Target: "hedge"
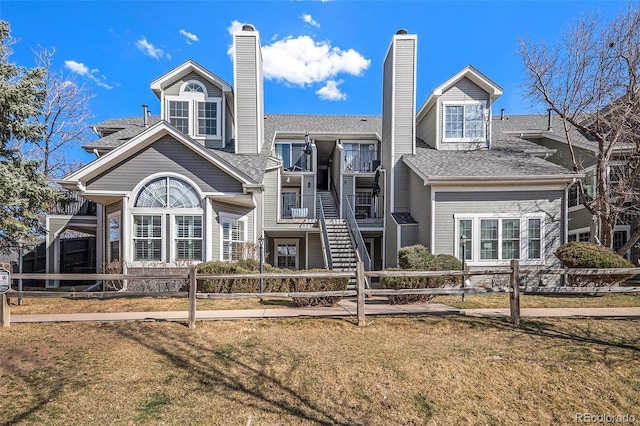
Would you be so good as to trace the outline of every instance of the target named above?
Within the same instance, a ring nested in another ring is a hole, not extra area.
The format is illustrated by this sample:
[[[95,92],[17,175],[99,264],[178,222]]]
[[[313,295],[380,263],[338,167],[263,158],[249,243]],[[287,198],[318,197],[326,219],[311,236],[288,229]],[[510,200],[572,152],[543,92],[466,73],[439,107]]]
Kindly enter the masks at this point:
[[[556,250],[555,254],[565,267],[570,268],[589,268],[593,269],[616,268],[634,268],[634,265],[608,248],[588,242],[571,242],[561,246]],[[613,285],[618,284],[634,276],[632,275],[569,275],[569,283],[579,286],[591,285],[600,286]]]
[[[421,245],[415,245],[402,248],[398,251],[398,256],[400,268],[387,268],[386,271],[414,270],[433,271],[439,271],[460,270],[462,267],[461,261],[454,256],[442,254],[436,255],[432,255],[427,248]],[[404,289],[440,288],[461,283],[461,277],[442,277],[381,277],[380,282],[382,288],[395,290]],[[430,302],[436,295],[417,294],[415,295],[387,296],[388,303],[395,304],[403,304],[421,302]]]
[[[349,278],[334,278],[329,275],[318,277],[307,277],[303,275],[304,272],[329,272],[325,269],[300,270],[294,271],[276,268],[268,264],[264,264],[264,273],[297,273],[302,274],[300,277],[264,278],[264,292],[304,292],[337,291],[346,290]],[[198,291],[205,293],[259,293],[260,287],[260,278],[231,278],[198,280]],[[235,262],[227,262],[217,261],[200,263],[197,268],[197,274],[202,275],[231,274],[259,274],[259,266],[257,261],[251,260],[243,260]],[[300,298],[293,298],[292,305],[297,306],[332,306],[340,300],[341,296],[332,296],[328,297]]]

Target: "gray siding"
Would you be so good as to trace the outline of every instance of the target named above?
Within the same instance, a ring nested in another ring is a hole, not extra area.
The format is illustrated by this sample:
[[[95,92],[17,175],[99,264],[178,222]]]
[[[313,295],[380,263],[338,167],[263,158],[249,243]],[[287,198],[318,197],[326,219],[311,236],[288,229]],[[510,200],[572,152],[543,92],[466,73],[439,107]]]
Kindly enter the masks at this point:
[[[259,152],[260,137],[259,126],[263,126],[262,115],[263,117],[260,94],[259,73],[261,66],[257,63],[256,58],[261,53],[256,51],[258,47],[256,41],[257,33],[253,35],[235,35],[235,86],[236,118],[236,153],[255,153]]]
[[[222,89],[210,82],[206,79],[195,72],[191,72],[169,86],[164,90],[165,95],[172,96],[178,96],[180,93],[180,88],[186,81],[193,80],[197,81],[206,87],[208,97],[222,97]]]
[[[347,200],[352,201],[353,196],[355,192],[354,183],[355,177],[351,175],[349,176],[342,176],[341,181],[342,179],[342,194],[340,197],[341,201],[341,205],[342,217],[346,218],[348,206],[347,208]]]
[[[234,124],[233,119],[233,112],[232,110],[233,106],[228,104],[225,99],[224,105],[225,104],[224,112],[225,116],[225,124],[224,135],[225,145],[232,143],[232,139],[235,137],[233,128]]]
[[[247,231],[244,239],[248,242],[253,242],[255,238],[254,220],[255,210],[250,208],[215,201],[212,202],[213,212],[213,225],[211,228],[210,236],[213,240],[213,247],[212,260],[219,260],[221,257],[220,247],[221,239],[221,235],[220,214],[226,214],[242,216],[246,216],[247,220]]]
[[[395,76],[394,121],[395,128],[394,143],[394,148],[397,159],[403,154],[412,154],[414,150],[414,125],[415,103],[414,95],[415,93],[415,83],[414,79],[415,73],[415,39],[397,39],[396,43]]]
[[[266,172],[263,181],[265,187],[264,198],[264,226],[268,228],[271,227],[276,226],[277,222],[277,211],[279,202],[278,197],[278,169]]]
[[[556,150],[556,152],[546,159],[547,160],[565,167],[570,170],[573,170],[573,164],[570,151],[567,143],[557,141],[545,138],[541,138],[537,139],[533,139],[532,141],[545,147]],[[595,166],[596,162],[593,152],[574,146],[574,150],[577,162],[585,168]],[[565,134],[558,129],[556,129],[560,135],[564,135]]]
[[[404,225],[400,226],[401,234],[401,247],[405,247],[415,245],[419,243],[418,239],[417,226],[415,223],[410,225]]]
[[[424,181],[414,173],[410,171],[410,196],[410,212],[413,218],[418,222],[416,231],[417,237],[417,243],[421,244],[430,249],[431,241],[431,186],[424,186]]]
[[[568,213],[569,223],[568,227],[569,231],[577,229],[586,228],[590,228],[592,221],[592,216],[586,208],[579,208]]]
[[[149,175],[161,172],[173,172],[184,176],[194,181],[201,190],[209,192],[217,191],[238,193],[242,192],[242,184],[225,172],[219,169],[196,153],[171,137],[165,136],[121,163],[88,182],[86,187],[90,190],[101,190],[130,191],[140,182],[147,179]]]
[[[387,220],[387,225],[385,233],[385,267],[390,268],[397,267],[398,263],[398,249],[397,245],[398,229],[398,225],[390,215]]]
[[[416,137],[422,140],[430,146],[436,149],[437,145],[438,136],[437,121],[437,106],[434,104],[419,122],[416,123]]]
[[[454,215],[464,213],[490,214],[509,213],[519,214],[524,212],[531,213],[541,212],[545,213],[544,229],[545,233],[545,259],[546,265],[553,265],[558,264],[553,252],[562,242],[563,227],[562,210],[564,191],[558,190],[542,191],[458,192],[436,192],[435,197],[435,247],[431,250],[435,254],[454,254],[454,238],[455,232]]]
[[[325,267],[324,260],[321,243],[320,234],[318,233],[307,233],[308,243],[308,268],[311,269],[321,268],[324,269]]]

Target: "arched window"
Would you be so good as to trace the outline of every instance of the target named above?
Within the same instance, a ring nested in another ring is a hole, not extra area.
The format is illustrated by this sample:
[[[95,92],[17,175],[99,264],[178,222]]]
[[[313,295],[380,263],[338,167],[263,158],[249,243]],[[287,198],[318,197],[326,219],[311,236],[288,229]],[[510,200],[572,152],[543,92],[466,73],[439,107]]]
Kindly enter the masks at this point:
[[[194,82],[190,82],[183,88],[183,92],[193,92],[204,93],[204,88],[198,83]]]
[[[182,180],[171,177],[161,177],[150,182],[143,187],[139,193],[135,203],[135,207],[155,207],[178,208],[192,208],[201,207],[200,198],[196,190],[190,185]]]
[[[132,208],[133,238],[133,261],[168,261],[180,259],[195,260],[202,260],[203,240],[203,214],[201,198],[197,190],[190,184],[180,179],[173,177],[161,177],[152,180],[144,185],[139,191]],[[168,254],[166,241],[172,241]]]

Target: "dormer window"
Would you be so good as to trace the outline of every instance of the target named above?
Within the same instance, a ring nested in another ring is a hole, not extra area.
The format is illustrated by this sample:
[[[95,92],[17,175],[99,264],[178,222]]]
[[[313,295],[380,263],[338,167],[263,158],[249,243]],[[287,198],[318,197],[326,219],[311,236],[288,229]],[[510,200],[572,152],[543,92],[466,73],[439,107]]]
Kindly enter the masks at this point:
[[[475,103],[453,104],[444,104],[444,141],[476,141],[485,139],[484,107],[481,103],[473,102]]]
[[[206,87],[198,81],[186,81],[182,86],[178,96],[166,96],[167,106],[167,110],[166,119],[179,130],[188,135],[197,139],[221,139],[221,119],[221,98],[213,97],[208,96]]]

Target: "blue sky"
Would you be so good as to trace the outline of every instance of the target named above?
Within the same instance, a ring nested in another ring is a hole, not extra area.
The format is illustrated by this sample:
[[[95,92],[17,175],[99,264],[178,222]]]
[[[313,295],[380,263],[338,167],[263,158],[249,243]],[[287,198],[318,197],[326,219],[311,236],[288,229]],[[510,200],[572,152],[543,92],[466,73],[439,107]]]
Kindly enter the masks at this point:
[[[523,80],[522,64],[516,53],[518,36],[555,42],[571,21],[584,12],[598,9],[605,19],[614,16],[627,6],[625,1],[385,1],[72,1],[26,1],[0,0],[0,19],[10,21],[13,36],[18,39],[11,61],[29,67],[34,65],[33,47],[55,47],[54,67],[87,82],[96,96],[90,103],[96,122],[111,118],[142,114],[141,104],[148,104],[153,113],[159,113],[159,102],[148,87],[150,82],[188,59],[192,59],[233,85],[232,63],[228,51],[232,40],[229,30],[244,23],[250,23],[259,31],[265,58],[265,112],[270,113],[296,113],[381,114],[382,63],[393,33],[402,28],[418,36],[418,74],[417,97],[419,107],[433,89],[467,65],[473,65],[503,88],[505,93],[494,105],[494,113],[505,107],[507,114],[542,111],[522,98],[519,86]]]

